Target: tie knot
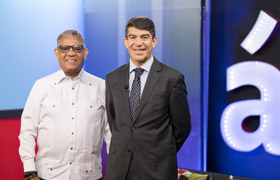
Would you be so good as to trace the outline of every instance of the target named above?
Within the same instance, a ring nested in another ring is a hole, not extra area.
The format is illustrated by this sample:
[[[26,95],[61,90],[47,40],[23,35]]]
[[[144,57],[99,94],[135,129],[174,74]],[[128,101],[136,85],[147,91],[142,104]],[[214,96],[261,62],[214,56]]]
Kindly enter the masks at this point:
[[[135,73],[135,77],[140,77],[144,71],[144,69],[140,68],[136,68],[134,69]]]

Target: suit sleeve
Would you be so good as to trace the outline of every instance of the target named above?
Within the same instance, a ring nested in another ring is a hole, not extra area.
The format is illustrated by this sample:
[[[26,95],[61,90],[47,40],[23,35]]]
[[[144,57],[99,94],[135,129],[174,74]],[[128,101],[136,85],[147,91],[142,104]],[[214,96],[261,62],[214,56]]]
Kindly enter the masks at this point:
[[[186,86],[184,80],[184,76],[181,74],[180,76],[175,82],[172,88],[170,98],[170,110],[172,123],[173,131],[175,137],[176,143],[177,153],[179,150],[182,146],[189,135],[191,130],[191,120],[187,96]]]
[[[106,109],[108,120],[108,121],[110,128],[110,129],[112,133],[113,120],[115,116],[115,114],[113,102],[112,96],[111,89],[108,76],[107,74],[106,79]]]

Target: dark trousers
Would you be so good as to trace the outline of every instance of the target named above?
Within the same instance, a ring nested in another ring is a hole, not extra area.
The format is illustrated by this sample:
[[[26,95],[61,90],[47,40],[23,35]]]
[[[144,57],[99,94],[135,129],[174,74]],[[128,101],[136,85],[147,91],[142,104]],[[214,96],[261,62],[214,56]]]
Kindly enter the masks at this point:
[[[40,180],[45,180],[43,179],[39,177]],[[101,178],[97,180],[102,180],[102,178]]]

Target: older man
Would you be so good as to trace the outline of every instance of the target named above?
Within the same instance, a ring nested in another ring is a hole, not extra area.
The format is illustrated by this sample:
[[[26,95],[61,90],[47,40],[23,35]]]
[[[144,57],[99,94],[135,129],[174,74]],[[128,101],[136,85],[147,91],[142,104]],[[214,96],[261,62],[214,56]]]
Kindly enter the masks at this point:
[[[20,146],[19,151],[24,167],[24,176],[28,179],[66,180],[94,180],[101,179],[102,175],[101,170],[101,151],[104,137],[108,146],[111,135],[107,121],[105,106],[105,81],[86,72],[82,68],[88,54],[88,49],[85,48],[85,42],[83,37],[77,30],[67,30],[58,36],[57,43],[57,47],[54,51],[59,62],[60,70],[35,82],[27,101],[21,119]],[[37,156],[35,154],[36,137],[38,149]],[[36,156],[36,161],[33,160]]]

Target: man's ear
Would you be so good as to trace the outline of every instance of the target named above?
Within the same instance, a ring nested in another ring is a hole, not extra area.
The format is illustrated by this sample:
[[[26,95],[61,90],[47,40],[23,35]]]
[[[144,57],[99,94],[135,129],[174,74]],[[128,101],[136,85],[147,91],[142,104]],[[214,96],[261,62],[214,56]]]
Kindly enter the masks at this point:
[[[86,48],[85,50],[84,48],[84,60],[88,59],[87,58],[87,56],[89,52],[90,51]]]
[[[152,47],[154,48],[156,46],[157,42],[157,37],[155,37],[152,39],[153,43]]]
[[[59,60],[59,52],[58,48],[55,48],[54,51],[55,54],[57,59]]]
[[[128,41],[126,37],[124,39],[124,43],[126,47],[127,49],[128,47],[128,42],[126,41]]]

